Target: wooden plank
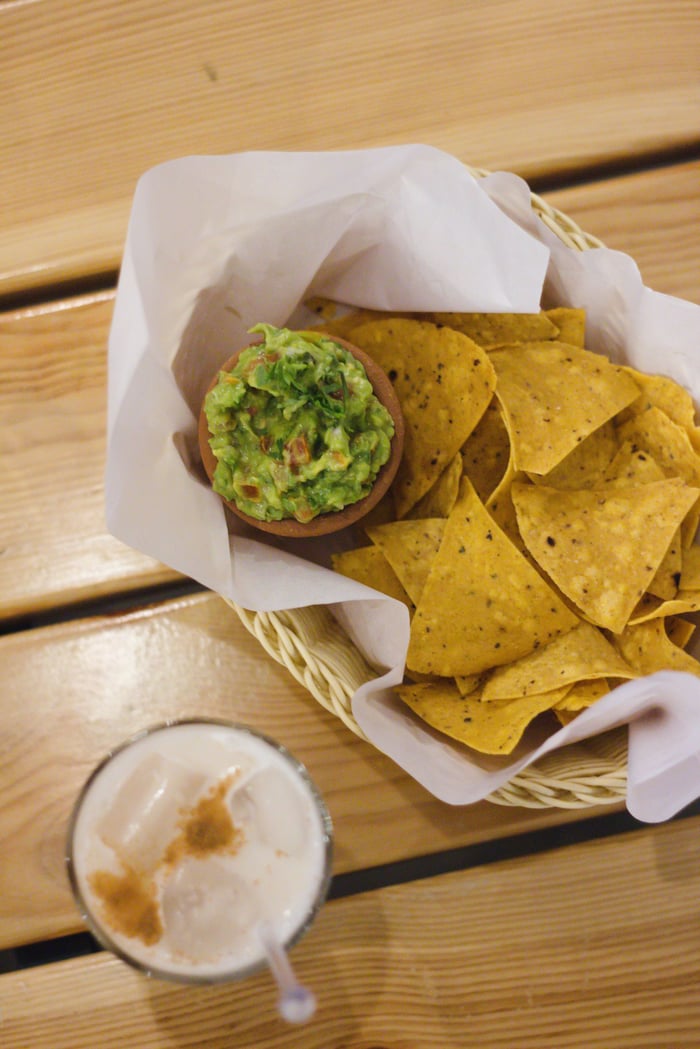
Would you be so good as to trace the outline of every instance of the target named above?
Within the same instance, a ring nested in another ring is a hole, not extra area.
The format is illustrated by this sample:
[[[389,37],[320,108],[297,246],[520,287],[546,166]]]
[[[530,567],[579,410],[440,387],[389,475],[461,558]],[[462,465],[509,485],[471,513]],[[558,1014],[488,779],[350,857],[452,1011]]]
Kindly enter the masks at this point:
[[[389,760],[349,731],[265,653],[220,597],[203,594],[125,615],[84,621],[0,637],[0,663],[3,673],[0,781],[0,948],[71,932],[81,928],[62,867],[66,824],[73,801],[90,768],[117,743],[134,732],[165,719],[202,715],[217,716],[252,724],[283,742],[308,766],[327,800],[336,829],[335,873],[359,869],[580,818],[581,812],[516,810],[485,803],[467,808],[454,808],[436,801]]]
[[[623,251],[635,259],[647,285],[659,291],[700,303],[700,281],[698,277],[700,258],[700,160],[689,163],[586,184],[548,194],[547,201],[571,217],[585,230],[596,234],[611,248]]]
[[[175,573],[105,534],[103,482],[105,443],[106,342],[113,301],[112,293],[0,317],[0,458],[4,462],[0,482],[0,616],[19,615],[90,597],[177,578]]]
[[[173,1045],[213,1049],[237,1047],[379,1047],[433,1049],[470,1045],[485,1049],[661,1049],[700,1047],[700,939],[700,817],[614,838],[385,889],[327,904],[313,929],[292,953],[298,974],[319,996],[319,1013],[304,1030],[284,1026],[274,1013],[274,992],[267,973],[233,986],[186,988],[146,979],[104,953],[0,977],[1,1032],[12,1049],[129,1049],[158,1049]]]
[[[3,41],[0,141],[6,145],[6,161],[0,168],[0,200],[4,201],[0,249],[0,286],[6,293],[117,267],[135,181],[150,166],[181,155],[267,149],[296,150],[339,149],[423,141],[444,149],[473,164],[539,175],[696,143],[700,114],[697,59],[700,25],[689,0],[648,0],[632,4],[502,0],[497,6],[436,0],[429,7],[414,0],[350,0],[339,9],[320,0],[305,0],[303,7],[280,0],[231,4],[210,0],[195,6],[183,0],[160,5],[144,0],[95,0],[89,5],[60,0],[0,5],[0,37]]]
[[[106,294],[0,315],[0,456],[6,469],[0,472],[0,618],[54,607],[63,603],[176,578],[173,572],[105,535],[103,517],[104,414],[107,334],[112,312],[112,294]],[[638,259],[644,278],[653,288],[698,300],[697,261],[700,256],[700,165],[696,162],[550,194],[549,201],[572,215],[587,230]],[[36,401],[43,405],[37,418]]]

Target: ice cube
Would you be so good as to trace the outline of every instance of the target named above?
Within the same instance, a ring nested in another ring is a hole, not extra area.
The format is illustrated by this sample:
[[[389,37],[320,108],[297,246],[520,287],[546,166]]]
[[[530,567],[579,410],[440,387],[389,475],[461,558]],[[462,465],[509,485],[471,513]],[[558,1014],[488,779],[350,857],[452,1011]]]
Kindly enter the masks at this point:
[[[162,899],[163,921],[166,939],[171,950],[195,963],[211,962],[230,952],[235,952],[237,947],[258,916],[258,906],[253,892],[246,882],[219,858],[209,858],[204,860],[190,859],[184,861],[166,882]]]
[[[109,807],[97,825],[97,832],[105,843],[114,849],[120,859],[139,870],[152,870],[158,863],[166,847],[175,835],[179,812],[183,807],[192,805],[206,782],[205,776],[158,754],[152,754],[145,758],[126,779],[115,794]]]
[[[232,796],[230,803],[234,823],[243,827],[246,837],[263,842],[272,849],[279,850],[291,856],[299,855],[308,839],[308,813],[305,799],[289,776],[277,768],[269,767],[256,773],[238,790]]]
[[[251,772],[254,766],[253,759],[247,754],[235,748],[229,740],[219,739],[211,733],[193,732],[187,735],[187,760],[188,766],[210,777],[222,778],[227,775],[235,774],[237,779],[241,780]]]

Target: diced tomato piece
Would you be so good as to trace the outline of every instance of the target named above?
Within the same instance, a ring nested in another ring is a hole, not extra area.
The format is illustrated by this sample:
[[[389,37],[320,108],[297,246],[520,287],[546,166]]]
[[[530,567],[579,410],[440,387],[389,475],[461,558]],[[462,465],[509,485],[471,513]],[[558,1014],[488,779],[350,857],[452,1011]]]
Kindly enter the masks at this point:
[[[307,463],[311,461],[311,454],[304,434],[293,438],[285,446],[289,456],[289,462],[292,467]]]

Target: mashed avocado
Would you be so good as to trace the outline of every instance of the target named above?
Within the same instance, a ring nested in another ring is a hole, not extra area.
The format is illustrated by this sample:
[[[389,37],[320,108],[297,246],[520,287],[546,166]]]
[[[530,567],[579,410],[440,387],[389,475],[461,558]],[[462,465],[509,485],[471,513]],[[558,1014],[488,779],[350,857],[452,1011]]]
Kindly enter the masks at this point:
[[[210,445],[217,460],[213,489],[249,516],[265,521],[293,518],[306,523],[318,515],[342,509],[367,495],[382,465],[389,459],[394,428],[390,413],[378,401],[362,365],[350,353],[327,336],[314,332],[296,332],[259,323],[249,331],[263,335],[262,343],[243,350],[231,372],[220,372],[218,381],[206,397],[204,408],[211,435]]]

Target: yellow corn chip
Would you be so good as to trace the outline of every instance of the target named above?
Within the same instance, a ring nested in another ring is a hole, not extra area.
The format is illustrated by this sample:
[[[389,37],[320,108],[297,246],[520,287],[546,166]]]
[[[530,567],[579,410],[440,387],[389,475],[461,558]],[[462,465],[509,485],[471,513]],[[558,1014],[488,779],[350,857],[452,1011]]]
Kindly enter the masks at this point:
[[[306,301],[305,305],[319,316],[319,323],[309,326],[308,330],[317,331],[343,338],[353,343],[352,334],[353,330],[359,326],[370,321],[392,319],[398,317],[412,317],[412,313],[390,313],[368,309],[354,309],[348,312],[339,312],[337,304],[319,297]]]
[[[481,500],[485,502],[494,493],[505,473],[510,455],[510,441],[500,405],[497,398],[493,398],[474,430],[461,449],[463,472],[468,476]]]
[[[413,605],[408,595],[388,562],[378,547],[370,546],[347,551],[332,556],[332,563],[334,570],[391,597],[401,601],[412,611]]]
[[[553,339],[557,337],[559,329],[555,323],[543,312],[535,314],[483,313],[461,313],[440,312],[430,314],[430,318],[437,324],[446,326],[461,332],[483,347],[490,347],[527,341]]]
[[[616,431],[612,421],[608,421],[586,437],[548,473],[541,475],[533,473],[528,476],[535,483],[542,483],[554,488],[565,489],[576,489],[596,487],[603,481],[604,475],[618,452],[618,443]]]
[[[459,675],[455,677],[455,683],[459,691],[462,696],[470,695],[482,688],[486,678],[486,673],[481,674],[463,675]]]
[[[562,726],[565,727],[578,717],[580,710],[572,711],[565,710],[555,705],[553,712]]]
[[[587,622],[580,622],[576,628],[525,657],[506,666],[494,670],[485,685],[482,694],[485,701],[510,699],[520,696],[545,693],[555,688],[573,685],[577,682],[609,677],[632,678],[637,676],[598,629]]]
[[[625,441],[605,472],[604,477],[605,482],[620,487],[653,482],[665,478],[664,472],[649,453],[637,448],[631,441]],[[655,575],[648,585],[648,592],[664,600],[669,600],[675,597],[679,583],[682,555],[682,530],[678,528]]]
[[[405,424],[404,454],[393,486],[397,516],[403,517],[431,487],[471,433],[490,402],[495,384],[495,373],[485,352],[465,336],[451,329],[409,319],[367,323],[353,330],[353,342],[368,353],[390,377],[400,400]]]
[[[631,440],[635,446],[648,451],[667,477],[679,477],[690,485],[698,486],[700,482],[700,457],[691,444],[686,431],[666,415],[660,408],[652,407],[623,423],[619,428],[619,432],[621,441]]]
[[[463,478],[459,499],[446,524],[442,543],[434,559],[413,620],[407,658],[408,669],[449,676],[474,674],[521,657],[575,626],[578,620],[497,526],[478,498],[468,479]]]
[[[666,633],[664,621],[659,618],[628,627],[615,639],[615,644],[624,659],[642,675],[648,675],[664,669],[681,671],[700,676],[700,663],[670,641]]]
[[[447,518],[455,505],[459,492],[459,487],[462,474],[462,454],[457,453],[440,475],[437,480],[429,490],[411,510],[407,516],[411,518]]]
[[[577,491],[562,491],[542,486],[513,484],[512,495],[521,534],[532,556],[557,586],[592,622],[617,632],[623,629],[658,568],[679,524],[700,495],[700,490],[685,486],[676,478],[628,488],[610,487]]]
[[[632,626],[652,620],[691,612],[700,611],[700,592],[679,590],[673,599],[664,601],[650,595],[645,595],[635,608],[630,616],[628,625]]]
[[[678,426],[685,430],[692,442],[691,434],[695,434],[695,407],[690,393],[673,380],[664,376],[644,373],[626,366],[623,370],[630,374],[641,389],[640,397],[621,413],[621,422],[643,413],[652,406],[659,409]]]
[[[399,686],[396,690],[402,701],[429,725],[448,736],[465,744],[482,753],[494,755],[512,753],[527,727],[538,714],[551,708],[561,694],[561,689],[547,696],[530,696],[505,703],[482,703],[476,695],[461,696],[453,682],[442,684],[420,684]]]
[[[692,623],[679,617],[671,617],[666,619],[666,633],[671,643],[680,648],[685,649],[696,629],[695,624]]]
[[[528,343],[516,349],[496,350],[489,355],[497,374],[497,395],[503,408],[516,467],[529,473],[546,474],[565,458],[580,442],[638,396],[639,390],[634,381],[604,357],[580,348],[553,341],[542,343]]]
[[[556,337],[558,341],[581,347],[585,347],[585,329],[586,313],[584,309],[567,307],[557,307],[544,311],[546,316],[559,330]]]
[[[624,440],[620,445],[615,455],[605,470],[602,479],[603,483],[614,483],[620,486],[645,484],[664,479],[667,475],[650,452],[641,449],[631,440]]]
[[[700,456],[694,448],[686,431],[657,407],[652,407],[630,419],[618,428],[621,441],[630,440],[637,448],[649,452],[667,477],[680,477],[689,485],[700,487]],[[690,546],[696,534],[700,515],[700,500],[692,508],[682,526],[683,546]]]
[[[442,518],[418,520],[407,519],[365,529],[367,533],[389,563],[401,584],[413,602],[417,604],[423,590],[432,562],[438,551],[445,530],[446,520]]]
[[[577,712],[590,706],[609,692],[610,688],[606,677],[594,680],[577,682],[554,707],[555,712],[562,711]]]
[[[693,545],[687,548],[683,553],[680,584],[680,588],[684,591],[691,591],[700,590],[700,546]]]
[[[532,563],[533,560],[524,542],[519,529],[514,505],[512,499],[512,488],[514,483],[522,483],[526,481],[526,475],[521,471],[514,470],[512,456],[509,461],[504,475],[499,484],[486,503],[486,509],[497,524],[521,553]]]

